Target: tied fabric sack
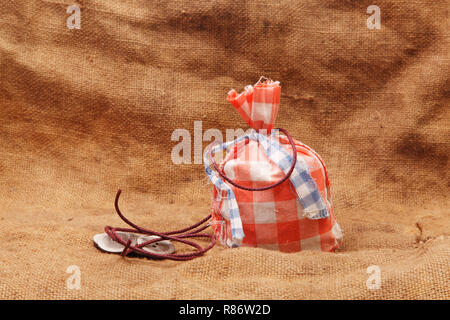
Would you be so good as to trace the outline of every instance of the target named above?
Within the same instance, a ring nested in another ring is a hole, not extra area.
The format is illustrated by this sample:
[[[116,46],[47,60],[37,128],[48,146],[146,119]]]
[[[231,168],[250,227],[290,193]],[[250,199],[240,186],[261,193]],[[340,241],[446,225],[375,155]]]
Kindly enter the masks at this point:
[[[309,250],[334,251],[342,243],[342,233],[334,215],[328,174],[324,163],[320,156],[311,148],[292,138],[286,130],[273,128],[279,105],[281,88],[279,82],[261,78],[255,86],[247,86],[241,94],[232,89],[228,94],[228,100],[251,128],[250,132],[232,141],[220,144],[214,143],[210,144],[204,154],[205,171],[213,185],[212,200],[212,225],[216,238],[224,245],[230,247],[246,246],[251,247],[258,247],[286,252]],[[213,155],[224,150],[223,160],[217,165]]]

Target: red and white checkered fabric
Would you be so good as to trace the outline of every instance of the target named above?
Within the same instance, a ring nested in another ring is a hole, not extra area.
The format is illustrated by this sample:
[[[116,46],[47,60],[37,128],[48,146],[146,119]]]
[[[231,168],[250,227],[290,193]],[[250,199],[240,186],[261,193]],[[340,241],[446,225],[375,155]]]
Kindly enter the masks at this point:
[[[228,94],[228,100],[236,109],[241,116],[249,125],[251,127],[257,130],[261,129],[265,129],[269,132],[273,128],[279,107],[280,96],[281,88],[278,81],[267,80],[262,82],[260,81],[253,87],[248,85],[243,92],[239,96],[233,88]]]
[[[340,244],[342,239],[342,234],[334,214],[331,197],[330,184],[326,168],[320,156],[309,147],[294,139],[297,157],[301,157],[307,163],[310,174],[328,210],[329,216],[321,219],[310,219],[304,214],[303,207],[289,179],[274,188],[263,191],[248,191],[229,185],[234,193],[238,204],[240,217],[245,235],[241,246],[259,247],[287,252],[306,250],[334,251]],[[243,140],[238,142],[232,147],[228,148],[224,159],[219,166],[228,178],[242,186],[252,188],[259,188],[269,186],[283,178],[285,174],[280,167],[268,158],[258,141],[250,140]],[[253,91],[248,87],[244,93],[237,95],[234,90],[229,93],[229,99],[244,119],[255,129],[272,129],[278,108],[280,89],[278,82],[270,82],[255,86]],[[229,247],[233,243],[230,220],[226,215],[227,209],[226,192],[213,187],[212,213],[213,219],[212,225],[217,239]],[[278,143],[292,155],[292,148],[286,136],[278,136]],[[258,103],[251,101],[251,97],[258,97]],[[259,107],[264,110],[254,110]]]
[[[332,205],[330,187],[326,169],[321,159],[312,149],[294,139],[297,155],[304,158],[309,166],[311,175],[316,183],[320,193],[326,204],[329,214],[328,218],[312,220],[303,215],[303,207],[289,180],[274,188],[263,191],[247,191],[231,186],[237,200],[245,236],[241,246],[259,247],[287,252],[293,252],[303,250],[313,250],[332,251],[339,246],[342,236],[339,226],[336,221]],[[256,141],[242,141],[229,151],[220,166],[227,176],[239,184],[248,187],[256,188],[268,186],[281,179],[285,175],[278,166],[269,160]],[[230,245],[232,237],[230,224],[226,217],[222,216],[221,212],[227,212],[221,207],[226,203],[222,197],[226,194],[219,195],[217,189],[213,187],[213,227],[218,238],[226,245]],[[281,137],[279,143],[291,153],[291,147],[286,137]]]

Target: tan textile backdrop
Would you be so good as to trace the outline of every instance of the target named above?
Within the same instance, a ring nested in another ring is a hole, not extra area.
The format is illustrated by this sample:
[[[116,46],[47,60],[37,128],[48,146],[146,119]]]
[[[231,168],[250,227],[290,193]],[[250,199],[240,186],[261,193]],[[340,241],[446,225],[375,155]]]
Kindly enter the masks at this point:
[[[81,8],[81,30],[66,28],[67,8],[73,0],[17,0],[0,2],[0,227],[0,299],[38,298],[96,299],[100,298],[193,299],[237,298],[302,299],[320,298],[449,299],[450,260],[449,159],[450,122],[448,1],[338,1],[328,0],[268,1],[207,1],[91,0],[75,1]],[[123,189],[122,207],[133,220],[156,230],[168,230],[191,224],[209,213],[210,189],[201,164],[173,165],[170,154],[177,142],[171,141],[171,133],[179,127],[193,132],[194,121],[202,121],[203,129],[247,128],[225,97],[230,88],[240,89],[255,82],[262,74],[282,82],[282,96],[277,125],[288,129],[292,135],[321,154],[329,169],[337,217],[344,232],[344,245],[338,253],[305,252],[290,254],[252,248],[226,249],[218,245],[203,257],[189,262],[157,261],[101,253],[93,246],[92,237],[107,225],[124,226],[113,210],[113,199],[118,186]],[[366,8],[373,3],[381,8],[381,30],[368,30]],[[81,271],[81,290],[66,289],[67,266],[78,265]],[[381,267],[381,289],[369,291],[366,285],[369,265]]]

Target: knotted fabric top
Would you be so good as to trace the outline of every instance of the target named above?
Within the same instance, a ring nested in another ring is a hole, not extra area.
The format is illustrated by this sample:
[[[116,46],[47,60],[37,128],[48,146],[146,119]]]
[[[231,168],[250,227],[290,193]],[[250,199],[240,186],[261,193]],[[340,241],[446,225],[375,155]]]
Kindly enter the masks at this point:
[[[281,88],[278,81],[273,81],[262,77],[254,86],[248,85],[243,92],[239,94],[233,89],[228,93],[228,100],[235,108],[241,116],[253,129],[258,130],[265,129],[269,133],[274,126],[276,117],[278,112],[279,106]]]

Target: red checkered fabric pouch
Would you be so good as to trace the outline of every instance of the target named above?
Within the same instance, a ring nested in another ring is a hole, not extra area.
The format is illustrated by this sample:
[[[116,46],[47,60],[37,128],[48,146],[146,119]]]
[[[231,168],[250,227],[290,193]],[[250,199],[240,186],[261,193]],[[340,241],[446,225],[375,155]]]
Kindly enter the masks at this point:
[[[342,242],[342,234],[333,211],[328,173],[321,157],[309,147],[292,138],[285,129],[272,129],[278,110],[280,95],[280,83],[264,79],[253,86],[247,86],[240,95],[233,90],[229,92],[228,99],[243,118],[254,130],[232,141],[221,144],[211,144],[207,149],[204,156],[205,170],[213,185],[212,214],[212,225],[216,238],[223,244],[229,247],[240,246],[259,247],[287,252],[294,252],[302,250],[311,250],[334,251]],[[221,150],[225,151],[224,159],[218,165],[214,159],[214,154]]]

